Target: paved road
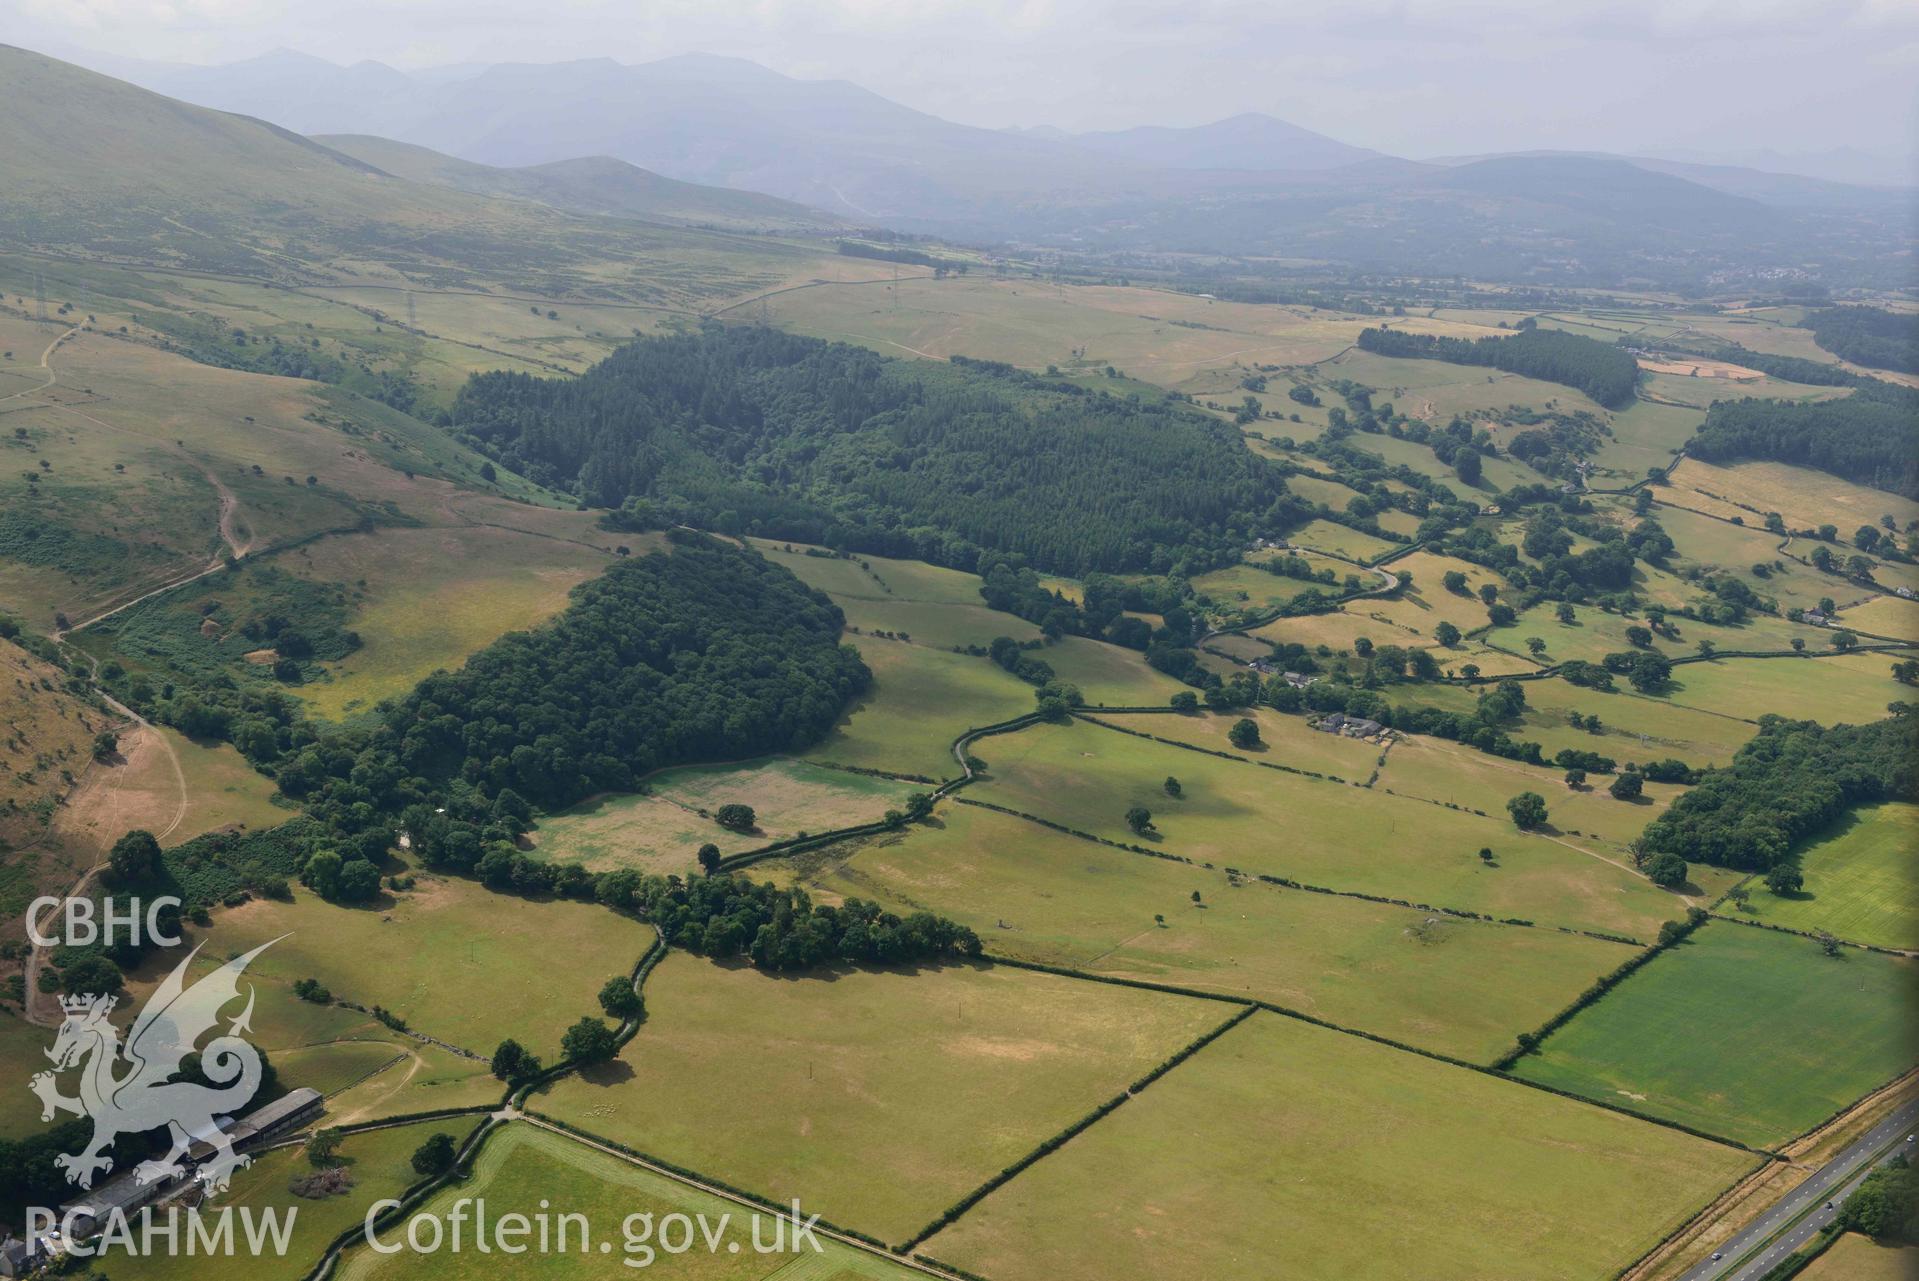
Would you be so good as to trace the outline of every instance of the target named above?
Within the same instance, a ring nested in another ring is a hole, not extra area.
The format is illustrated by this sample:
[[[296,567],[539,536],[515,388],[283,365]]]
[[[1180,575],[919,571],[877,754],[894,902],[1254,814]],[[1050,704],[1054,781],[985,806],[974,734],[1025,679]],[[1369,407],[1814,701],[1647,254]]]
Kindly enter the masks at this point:
[[[1720,1259],[1703,1261],[1684,1274],[1680,1281],[1754,1281],[1790,1253],[1807,1243],[1837,1212],[1824,1208],[1829,1201],[1838,1207],[1874,1166],[1900,1152],[1919,1150],[1919,1142],[1906,1143],[1907,1136],[1919,1131],[1919,1099],[1902,1106],[1866,1134],[1846,1147],[1758,1221],[1719,1246]]]

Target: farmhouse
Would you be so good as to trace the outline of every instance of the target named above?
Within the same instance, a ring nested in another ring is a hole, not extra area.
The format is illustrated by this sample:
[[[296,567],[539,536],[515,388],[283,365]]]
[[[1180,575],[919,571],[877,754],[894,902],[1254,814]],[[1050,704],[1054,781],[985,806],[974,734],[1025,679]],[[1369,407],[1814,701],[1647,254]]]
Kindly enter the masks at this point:
[[[49,1260],[49,1254],[42,1239],[29,1241],[17,1240],[9,1233],[0,1239],[0,1277],[10,1278],[21,1277],[41,1266]]]
[[[1358,739],[1371,738],[1384,732],[1384,727],[1375,720],[1347,716],[1343,713],[1334,712],[1313,723],[1312,727],[1321,731]]]

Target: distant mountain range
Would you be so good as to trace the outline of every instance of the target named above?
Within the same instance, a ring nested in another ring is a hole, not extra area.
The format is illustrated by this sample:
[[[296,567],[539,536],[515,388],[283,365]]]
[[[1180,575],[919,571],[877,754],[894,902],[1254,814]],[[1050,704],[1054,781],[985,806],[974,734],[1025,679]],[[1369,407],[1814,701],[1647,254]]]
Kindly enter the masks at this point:
[[[1815,271],[1852,282],[1880,273],[1901,250],[1904,194],[1730,167],[1564,152],[1415,161],[1385,155],[1254,113],[1191,128],[1149,127],[1072,135],[1053,129],[993,130],[961,125],[900,105],[849,82],[795,80],[743,59],[691,54],[633,66],[607,59],[401,71],[373,62],[344,66],[284,51],[218,67],[118,62],[107,68],[158,92],[309,135],[383,173],[471,193],[531,200],[579,214],[790,231],[863,224],[984,242],[1012,241],[1076,252],[1164,252],[1339,263],[1364,269],[1468,274],[1551,283],[1723,284],[1745,271],[1756,280]]]
[[[0,126],[0,250],[26,249],[97,262],[159,264],[298,284],[350,277],[431,279],[449,288],[473,279],[557,293],[588,290],[603,298],[680,303],[705,293],[699,274],[676,270],[671,288],[633,268],[636,262],[735,261],[747,272],[803,271],[823,248],[734,233],[740,228],[815,231],[839,225],[826,216],[767,196],[678,183],[615,161],[575,161],[520,170],[493,169],[380,139],[342,138],[335,147],[252,117],[198,107],[26,50],[0,45],[0,80],[10,98]]]
[[[461,160],[424,147],[372,135],[315,135],[314,141],[394,176],[481,195],[531,200],[573,213],[665,221],[683,225],[780,232],[812,232],[845,227],[844,222],[818,210],[761,193],[682,182],[606,156],[586,157],[515,168],[496,167]]]

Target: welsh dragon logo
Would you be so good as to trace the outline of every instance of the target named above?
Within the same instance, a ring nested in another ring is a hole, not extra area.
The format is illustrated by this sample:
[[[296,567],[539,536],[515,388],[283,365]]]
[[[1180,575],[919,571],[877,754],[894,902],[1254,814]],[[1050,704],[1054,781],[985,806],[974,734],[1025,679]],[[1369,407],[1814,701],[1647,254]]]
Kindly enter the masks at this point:
[[[182,1159],[197,1140],[215,1149],[200,1170],[209,1191],[224,1191],[234,1171],[250,1162],[236,1153],[216,1118],[237,1114],[259,1089],[263,1069],[260,1054],[240,1034],[250,1032],[254,992],[249,984],[244,1009],[201,1050],[200,1072],[211,1085],[173,1079],[203,1036],[216,1029],[221,1010],[241,996],[239,978],[252,961],[278,938],[235,958],[188,987],[185,977],[200,949],[196,947],[151,994],[124,1039],[109,1019],[118,998],[94,995],[62,998],[65,1019],[47,1056],[55,1066],[32,1077],[29,1088],[41,1099],[43,1122],[64,1111],[94,1120],[92,1139],[80,1152],[55,1156],[55,1163],[78,1188],[91,1188],[96,1174],[112,1168],[108,1151],[117,1136],[167,1128],[170,1151],[137,1167],[136,1177],[145,1184],[182,1174]],[[59,1093],[58,1074],[80,1069],[78,1097]]]

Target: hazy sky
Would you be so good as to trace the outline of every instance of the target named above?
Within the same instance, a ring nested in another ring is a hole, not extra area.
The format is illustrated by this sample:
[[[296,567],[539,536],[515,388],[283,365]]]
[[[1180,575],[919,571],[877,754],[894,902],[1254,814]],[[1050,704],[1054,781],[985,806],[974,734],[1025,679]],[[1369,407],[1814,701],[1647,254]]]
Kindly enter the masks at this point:
[[[1919,102],[1919,1],[1906,0],[1054,0],[470,0],[0,0],[0,38],[61,55],[82,49],[162,60],[219,63],[286,46],[345,63],[370,58],[401,66],[610,56],[629,63],[692,50],[746,56],[792,76],[849,79],[908,105],[977,125],[1054,124],[1071,129],[1198,123],[1241,111],[1265,111],[1355,143],[1413,156],[1540,147],[1734,154],[1855,147],[1882,154],[1911,154]]]

